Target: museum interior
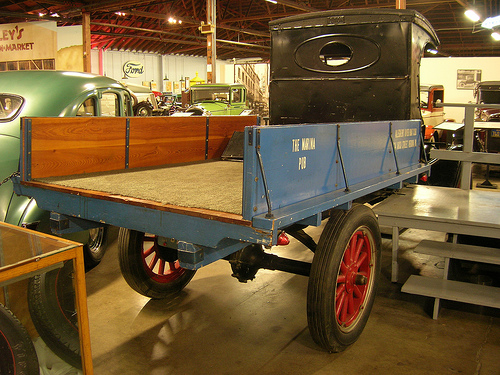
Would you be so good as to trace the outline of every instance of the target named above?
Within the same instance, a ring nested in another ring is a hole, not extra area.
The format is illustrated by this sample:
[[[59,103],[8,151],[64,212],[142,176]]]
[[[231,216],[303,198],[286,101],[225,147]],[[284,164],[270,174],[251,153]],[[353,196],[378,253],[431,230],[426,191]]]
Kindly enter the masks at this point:
[[[500,3],[496,0],[244,0],[240,1],[194,0],[15,1],[0,1],[0,375],[88,375],[323,374],[500,375]]]

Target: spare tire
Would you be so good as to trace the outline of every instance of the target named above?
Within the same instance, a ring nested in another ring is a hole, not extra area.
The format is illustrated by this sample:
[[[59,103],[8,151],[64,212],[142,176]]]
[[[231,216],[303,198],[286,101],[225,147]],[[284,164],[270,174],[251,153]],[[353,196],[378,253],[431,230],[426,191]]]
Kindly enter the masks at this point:
[[[49,348],[58,356],[73,367],[80,369],[82,368],[81,362],[80,345],[78,326],[78,318],[76,313],[75,300],[75,294],[73,284],[73,261],[67,261],[62,268],[56,269],[36,276],[30,279],[28,290],[28,305],[33,323],[40,336]]]
[[[39,363],[33,343],[26,329],[12,313],[0,303],[0,374],[16,374],[39,375]]]

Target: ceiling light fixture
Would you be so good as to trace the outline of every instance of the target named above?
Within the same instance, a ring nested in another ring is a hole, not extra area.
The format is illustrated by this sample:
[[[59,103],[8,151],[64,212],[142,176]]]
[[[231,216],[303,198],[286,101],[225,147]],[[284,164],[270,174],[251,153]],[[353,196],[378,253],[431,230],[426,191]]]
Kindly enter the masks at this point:
[[[480,20],[480,16],[479,15],[476,11],[472,9],[469,9],[464,12],[464,13],[468,18],[474,22],[478,22]]]
[[[488,17],[486,20],[482,22],[481,26],[484,28],[492,29],[497,26],[500,26],[500,16],[495,16],[497,17]]]
[[[173,17],[169,17],[167,21],[171,24],[182,24],[182,20],[178,20]]]
[[[495,31],[495,33],[494,31],[491,35],[494,40],[499,41],[500,41],[500,33]]]
[[[277,4],[277,0],[265,0],[268,2],[275,4]]]

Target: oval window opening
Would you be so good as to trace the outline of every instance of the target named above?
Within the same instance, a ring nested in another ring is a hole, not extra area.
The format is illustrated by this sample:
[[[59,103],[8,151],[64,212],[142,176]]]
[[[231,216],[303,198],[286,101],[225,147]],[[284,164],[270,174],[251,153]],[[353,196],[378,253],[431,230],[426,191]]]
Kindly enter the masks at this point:
[[[332,66],[334,67],[342,65],[346,63],[350,60],[352,56],[352,51],[347,45],[337,42],[326,44],[321,50],[320,53],[320,58],[322,62],[328,66]]]

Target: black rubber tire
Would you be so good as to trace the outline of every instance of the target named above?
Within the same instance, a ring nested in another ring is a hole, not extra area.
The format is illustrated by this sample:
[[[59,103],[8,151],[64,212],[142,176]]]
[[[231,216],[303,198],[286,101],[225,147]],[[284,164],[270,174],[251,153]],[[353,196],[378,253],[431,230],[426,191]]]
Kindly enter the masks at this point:
[[[101,227],[88,230],[89,234],[89,238],[87,242],[83,247],[84,258],[85,264],[85,270],[88,271],[99,265],[106,251],[107,245],[107,227]]]
[[[432,143],[432,147],[437,149],[438,147],[434,144],[439,141],[438,133],[436,132],[434,132],[429,139],[429,142]]]
[[[340,352],[357,340],[364,329],[373,305],[376,291],[376,287],[380,272],[381,237],[377,219],[372,210],[366,206],[355,204],[349,211],[333,210],[331,215],[321,235],[312,263],[308,287],[307,302],[307,314],[310,333],[316,343],[321,347],[330,352]],[[351,259],[350,265],[346,259],[341,270],[341,265],[351,248],[359,244],[361,249],[355,256],[355,260]],[[357,275],[362,278],[366,276],[366,285],[361,285],[353,281]],[[363,242],[350,243],[352,238],[362,236]],[[339,292],[339,301],[335,298]],[[349,304],[353,309],[349,313]]]
[[[139,102],[133,109],[135,117],[136,116],[152,116],[153,112],[153,110],[150,104],[146,102]]]
[[[26,329],[16,317],[4,306],[0,303],[0,375],[13,375],[17,374],[30,375],[39,375],[39,363],[33,343]]]
[[[169,298],[182,290],[190,281],[194,276],[196,271],[182,268],[178,266],[176,250],[163,247],[158,245],[156,236],[145,235],[144,233],[124,228],[120,228],[118,239],[119,261],[121,272],[124,278],[130,287],[139,293],[147,297],[155,299],[162,299]],[[169,265],[169,270],[165,273],[156,271],[156,261]],[[147,267],[152,261],[145,255],[150,252],[158,257],[155,262],[154,267]]]
[[[28,287],[28,305],[33,323],[39,335],[50,349],[58,356],[73,367],[80,369],[82,368],[81,361],[80,344],[78,328],[78,324],[75,303],[75,294],[73,284],[73,265],[72,261],[67,261],[63,267],[36,276],[30,279]]]

